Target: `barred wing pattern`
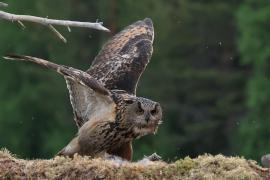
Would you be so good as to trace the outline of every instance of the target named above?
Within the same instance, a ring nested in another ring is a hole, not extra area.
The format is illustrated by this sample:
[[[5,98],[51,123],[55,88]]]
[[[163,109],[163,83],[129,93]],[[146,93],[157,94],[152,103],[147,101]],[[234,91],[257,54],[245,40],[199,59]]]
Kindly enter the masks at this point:
[[[105,114],[109,114],[113,116],[113,113],[115,113],[115,104],[113,100],[110,95],[110,91],[101,85],[97,80],[92,77],[87,73],[77,69],[68,66],[60,65],[38,58],[29,56],[13,55],[8,55],[3,58],[10,60],[15,60],[30,61],[53,70],[64,76],[66,80],[68,89],[70,93],[70,98],[74,113],[77,126],[80,127],[87,121],[90,119],[95,119],[95,117],[103,116]]]
[[[111,89],[117,89],[124,90],[132,94],[136,94],[136,89],[137,83],[139,79],[150,59],[152,55],[153,48],[152,46],[154,37],[154,33],[153,24],[150,18],[143,19],[145,20],[135,22],[117,34],[110,40],[105,44],[100,52],[96,57],[93,62],[91,66],[87,71],[89,74],[101,82],[106,88]]]

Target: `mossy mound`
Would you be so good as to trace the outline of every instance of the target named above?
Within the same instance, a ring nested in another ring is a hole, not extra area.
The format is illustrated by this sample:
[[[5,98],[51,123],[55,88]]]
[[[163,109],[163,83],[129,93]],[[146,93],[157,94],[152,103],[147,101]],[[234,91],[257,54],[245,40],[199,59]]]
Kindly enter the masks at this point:
[[[225,157],[222,155],[211,156],[213,155],[204,155],[194,159],[187,157],[170,164],[162,162],[154,162],[144,161],[133,163],[120,161],[97,159],[91,159],[87,157],[76,156],[73,158],[57,157],[53,159],[45,160],[27,160],[19,159],[13,156],[9,152],[5,151],[0,151],[0,179],[79,179],[158,179],[270,179],[270,170],[256,165],[256,161],[250,161],[237,157]]]

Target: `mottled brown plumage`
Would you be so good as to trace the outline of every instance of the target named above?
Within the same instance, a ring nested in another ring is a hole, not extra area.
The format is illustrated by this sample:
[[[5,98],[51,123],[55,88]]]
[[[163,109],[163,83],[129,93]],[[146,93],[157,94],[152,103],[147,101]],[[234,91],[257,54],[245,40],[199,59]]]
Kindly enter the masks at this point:
[[[67,84],[74,113],[74,118],[78,127],[78,133],[74,139],[64,148],[57,154],[71,156],[76,153],[83,155],[98,156],[102,156],[106,153],[119,156],[126,159],[131,160],[132,156],[132,140],[138,138],[147,134],[156,132],[158,125],[161,121],[162,111],[159,103],[140,97],[136,97],[136,87],[139,79],[150,59],[152,54],[152,45],[154,37],[154,31],[152,21],[147,18],[143,20],[135,22],[116,35],[104,45],[102,49],[93,62],[91,66],[86,72],[70,67],[55,64],[42,59],[28,56],[11,55],[5,56],[6,59],[30,61],[54,70],[65,77]]]
[[[153,25],[151,19],[147,18],[142,21],[139,21],[127,27],[119,33],[114,36],[110,41],[105,44],[100,52],[96,57],[93,62],[91,67],[86,71],[91,75],[97,79],[105,85],[109,89],[119,89],[127,91],[129,93],[136,94],[136,89],[137,83],[141,75],[149,61],[151,57],[153,49],[152,50],[152,45],[154,38],[154,32]]]

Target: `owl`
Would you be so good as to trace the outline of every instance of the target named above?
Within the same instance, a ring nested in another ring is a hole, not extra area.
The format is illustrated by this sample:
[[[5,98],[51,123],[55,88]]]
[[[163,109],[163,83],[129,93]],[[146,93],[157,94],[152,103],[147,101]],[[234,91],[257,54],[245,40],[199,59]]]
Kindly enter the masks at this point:
[[[17,60],[30,61],[53,70],[63,76],[66,82],[74,115],[74,119],[78,128],[78,132],[75,136],[57,155],[72,156],[76,153],[95,157],[99,157],[108,154],[120,157],[127,160],[131,160],[133,152],[132,147],[132,141],[145,135],[155,133],[161,121],[162,115],[162,110],[160,104],[152,100],[136,96],[136,87],[141,75],[149,62],[153,51],[154,30],[152,20],[148,18],[138,21],[126,27],[105,44],[99,53],[94,59],[90,68],[86,71],[79,70],[68,66],[60,65],[35,57],[19,55],[8,55],[3,58],[10,60]]]

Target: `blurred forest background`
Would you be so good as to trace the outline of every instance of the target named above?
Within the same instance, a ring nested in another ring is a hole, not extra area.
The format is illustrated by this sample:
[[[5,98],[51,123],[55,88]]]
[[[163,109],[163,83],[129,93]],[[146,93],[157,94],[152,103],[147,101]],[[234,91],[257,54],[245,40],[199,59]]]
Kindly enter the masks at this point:
[[[0,19],[0,56],[9,53],[25,54],[45,58],[55,62],[86,70],[104,43],[114,34],[135,21],[149,17],[153,19],[155,30],[154,53],[151,61],[139,84],[137,95],[147,97],[160,102],[164,109],[163,123],[160,127],[157,136],[150,135],[135,141],[135,160],[157,151],[165,160],[172,160],[189,155],[193,157],[204,153],[232,155],[239,155],[258,160],[262,154],[270,153],[270,50],[270,2],[259,0],[203,0],[170,0],[166,1],[158,0],[139,1],[127,0],[90,0],[86,1],[72,0],[57,0],[53,1],[43,0],[28,0],[26,1],[4,1],[10,5],[5,11],[20,14],[29,14],[44,17],[85,21],[103,21],[105,26],[111,29],[111,33],[79,28],[72,28],[71,34],[65,27],[57,27],[68,40],[67,44],[62,43],[49,29],[36,24],[26,23],[27,28],[23,30],[18,23],[12,23]],[[69,142],[76,132],[76,128],[65,82],[62,77],[51,71],[28,63],[0,61],[0,147],[5,147],[22,157],[33,158],[49,158]]]

